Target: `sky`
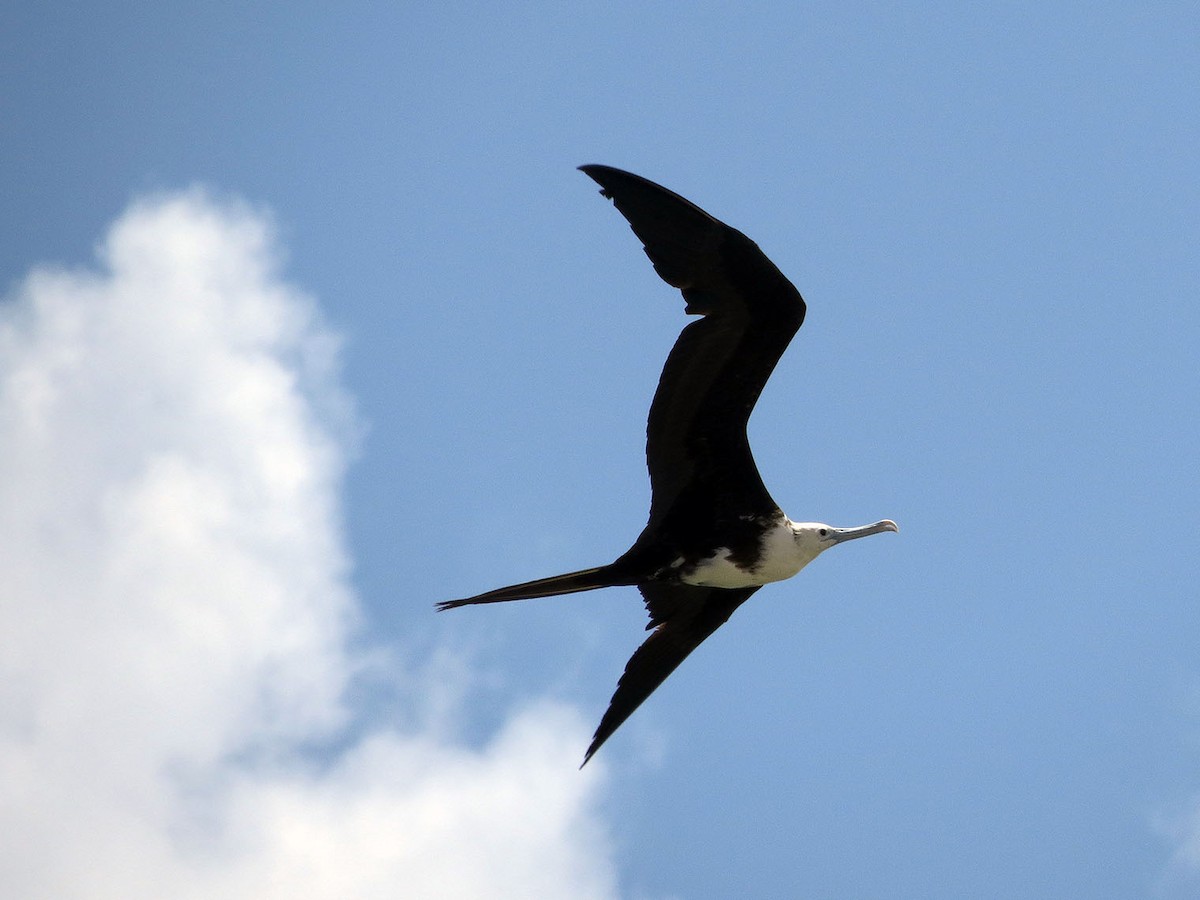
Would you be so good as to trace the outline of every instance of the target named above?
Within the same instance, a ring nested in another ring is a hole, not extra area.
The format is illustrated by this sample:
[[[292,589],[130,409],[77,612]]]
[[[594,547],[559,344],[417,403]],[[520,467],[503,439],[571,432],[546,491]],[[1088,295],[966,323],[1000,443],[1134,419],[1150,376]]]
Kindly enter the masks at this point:
[[[1200,311],[1200,13],[1193,4],[713,4],[132,4],[10,4],[0,12],[0,862],[5,893],[28,898],[239,898],[526,897],[1185,898],[1200,895],[1200,613],[1196,540]],[[837,548],[790,581],[764,588],[669,679],[581,771],[577,765],[646,619],[633,588],[435,613],[435,602],[613,560],[645,524],[644,418],[664,359],[685,319],[681,297],[657,278],[623,220],[575,167],[597,161],[658,180],[752,237],[806,296],[809,316],[758,403],[749,434],[767,486],[792,518],[850,526],[891,517],[902,531]]]

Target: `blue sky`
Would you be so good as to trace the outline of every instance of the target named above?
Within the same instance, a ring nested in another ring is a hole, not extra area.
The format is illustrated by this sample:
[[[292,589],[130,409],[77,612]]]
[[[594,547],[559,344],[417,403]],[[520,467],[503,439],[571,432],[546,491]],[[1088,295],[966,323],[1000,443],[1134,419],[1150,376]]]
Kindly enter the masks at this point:
[[[4,527],[15,596],[6,601],[5,769],[36,772],[5,825],[36,837],[2,864],[30,896],[81,896],[90,876],[125,896],[154,896],[184,877],[234,896],[301,896],[286,879],[307,836],[319,835],[327,867],[298,883],[312,896],[390,896],[389,887],[452,883],[457,895],[955,897],[1192,897],[1200,887],[1200,640],[1195,539],[1200,259],[1200,15],[1192,4],[923,4],[768,3],[571,6],[548,4],[28,6],[0,12],[0,256],[4,443],[11,461]],[[684,321],[681,298],[657,279],[624,222],[575,165],[618,165],[663,183],[753,237],[807,297],[809,317],[761,399],[749,432],[766,483],[791,517],[848,525],[893,517],[903,531],[838,549],[789,582],[764,589],[654,695],[581,774],[574,770],[645,620],[633,589],[434,615],[435,601],[612,560],[639,533],[649,500],[642,448],[646,411],[664,358]],[[109,786],[83,804],[98,822],[128,821],[100,862],[85,822],[69,840],[47,826],[55,779],[67,770]],[[91,717],[151,682],[142,707],[175,711],[170,735],[158,717]],[[144,781],[85,746],[140,747],[158,777]],[[119,679],[131,656],[96,646],[144,648],[149,622],[163,642]],[[461,840],[423,846],[447,822]]]

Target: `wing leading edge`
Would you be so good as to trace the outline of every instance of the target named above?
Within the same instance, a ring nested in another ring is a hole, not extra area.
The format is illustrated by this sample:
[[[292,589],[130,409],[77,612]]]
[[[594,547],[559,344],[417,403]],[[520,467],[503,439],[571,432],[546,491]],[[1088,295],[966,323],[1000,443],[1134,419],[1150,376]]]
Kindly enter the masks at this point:
[[[692,507],[707,509],[709,515],[771,514],[778,509],[762,482],[749,447],[745,426],[765,383],[805,316],[806,306],[799,292],[750,239],[667,189],[638,176],[605,166],[589,165],[580,169],[595,181],[628,221],[661,278],[683,292],[687,312],[705,317],[686,326],[667,359],[650,411],[647,429],[647,462],[653,490],[649,529],[667,525],[671,518],[692,518]]]
[[[679,665],[690,653],[731,617],[733,612],[759,588],[725,589],[661,583],[648,583],[639,586],[649,613],[651,634],[630,658],[620,679],[617,688],[586,752],[584,765],[600,747]]]

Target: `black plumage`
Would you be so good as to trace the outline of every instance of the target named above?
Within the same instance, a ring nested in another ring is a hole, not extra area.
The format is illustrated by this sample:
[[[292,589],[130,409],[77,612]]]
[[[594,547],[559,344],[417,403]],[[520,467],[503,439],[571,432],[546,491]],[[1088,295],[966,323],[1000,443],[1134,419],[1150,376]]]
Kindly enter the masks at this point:
[[[682,291],[688,313],[702,317],[684,328],[667,359],[648,416],[646,453],[652,492],[648,524],[630,549],[608,565],[506,587],[438,605],[440,609],[577,592],[618,585],[637,585],[646,603],[652,632],[630,660],[584,758],[584,764],[661,682],[759,588],[760,582],[721,587],[686,582],[697,565],[721,552],[751,580],[765,548],[764,535],[772,528],[791,525],[762,483],[747,440],[747,420],[768,378],[805,317],[806,306],[799,292],[750,239],[671,191],[638,176],[608,166],[586,165],[580,169],[595,181],[629,223],[662,280]]]

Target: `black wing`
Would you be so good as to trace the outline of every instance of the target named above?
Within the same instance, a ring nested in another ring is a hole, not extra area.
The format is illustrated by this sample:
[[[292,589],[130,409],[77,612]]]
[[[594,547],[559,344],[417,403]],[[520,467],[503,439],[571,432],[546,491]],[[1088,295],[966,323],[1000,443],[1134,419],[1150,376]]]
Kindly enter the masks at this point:
[[[667,360],[650,410],[647,432],[647,459],[653,495],[648,529],[654,531],[667,517],[693,520],[692,506],[706,516],[772,514],[778,509],[763,485],[749,447],[746,431],[748,417],[775,365],[803,321],[806,307],[799,292],[750,239],[667,189],[630,173],[604,166],[588,165],[580,169],[596,181],[630,224],[661,278],[684,293],[686,312],[705,316],[684,329]]]
[[[646,583],[638,587],[645,599],[653,632],[629,660],[615,692],[585,755],[583,765],[637,708],[678,666],[688,655],[728,619],[736,609],[757,590],[757,586],[738,589],[726,589],[662,583]]]

